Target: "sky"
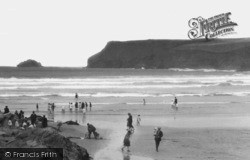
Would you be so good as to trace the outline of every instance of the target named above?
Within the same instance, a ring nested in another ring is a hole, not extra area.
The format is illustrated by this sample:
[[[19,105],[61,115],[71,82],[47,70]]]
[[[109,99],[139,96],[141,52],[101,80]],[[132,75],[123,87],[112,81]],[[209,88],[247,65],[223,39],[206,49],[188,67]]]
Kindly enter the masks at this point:
[[[187,22],[192,18],[196,18],[200,16],[204,18],[209,18],[222,13],[232,12],[231,19],[239,25],[234,29],[237,33],[227,38],[250,37],[250,23],[249,18],[250,12],[248,0],[235,1],[221,0],[210,0],[208,1],[196,0],[102,0],[44,0],[40,1],[36,0],[0,0],[0,66],[15,66],[20,62],[29,59],[33,59],[41,62],[43,66],[82,67],[87,65],[87,59],[91,56],[101,51],[109,41],[122,41],[152,39],[188,39],[187,33],[190,29]]]

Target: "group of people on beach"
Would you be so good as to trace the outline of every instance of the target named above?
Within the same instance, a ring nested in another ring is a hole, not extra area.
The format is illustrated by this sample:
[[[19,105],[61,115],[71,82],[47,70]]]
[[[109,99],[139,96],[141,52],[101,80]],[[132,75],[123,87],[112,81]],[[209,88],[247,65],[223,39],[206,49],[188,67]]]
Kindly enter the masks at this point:
[[[77,101],[73,102],[69,102],[68,104],[68,108],[71,113],[73,110],[77,111],[82,110],[83,114],[86,114],[87,111],[91,111],[92,109],[92,102],[79,102],[78,99],[79,97],[77,93],[75,95],[75,100]],[[55,107],[56,109],[55,103],[48,103],[48,109],[49,113],[54,113]],[[62,111],[64,114],[66,110],[65,105],[62,105]],[[38,111],[39,106],[38,108],[38,103],[36,106],[36,107]]]
[[[8,117],[7,122],[7,124],[10,129],[15,128],[20,129],[35,128],[37,125],[38,121],[38,117],[35,113],[35,111],[33,111],[29,118],[24,116],[24,111],[20,110],[19,112],[16,110],[13,115],[9,110],[8,106],[5,106],[3,114],[0,110],[0,114],[2,114],[4,116]],[[42,117],[40,117],[41,123],[41,127],[45,128],[46,126],[47,128],[47,119],[44,114],[44,116]]]
[[[78,109],[84,110],[83,111],[84,115],[87,111],[90,111],[92,110],[92,104],[90,101],[89,103],[85,102],[78,102],[72,103],[74,102],[69,102],[69,110],[72,111],[74,107],[76,112]],[[64,113],[65,110],[64,106],[63,106],[62,110]],[[89,110],[88,109],[89,106]]]
[[[130,144],[130,139],[132,134],[134,133],[133,118],[131,114],[132,113],[128,113],[127,124],[127,132],[124,138],[123,143],[122,151],[124,151],[124,148],[127,148],[127,151],[131,151],[129,150]],[[159,151],[159,147],[161,140],[163,136],[163,132],[161,131],[161,127],[155,127],[154,132],[155,148],[157,152]],[[178,109],[178,105],[177,107],[178,101],[177,97],[174,97],[174,99],[172,105],[171,104],[173,110],[177,111]],[[137,120],[136,122],[137,126],[140,126],[141,119],[140,115],[137,115]],[[143,105],[146,105],[146,101],[147,100],[143,99]]]
[[[134,132],[135,128],[134,130],[133,122],[133,118],[131,113],[128,113],[127,124],[127,133],[126,133],[124,138],[123,143],[122,151],[124,151],[124,148],[127,148],[128,153],[129,152],[130,142],[131,137]],[[163,132],[161,131],[161,127],[156,127],[154,130],[154,137],[156,150],[158,153],[159,144],[160,146],[161,139],[163,136]],[[137,115],[137,120],[136,122],[137,126],[140,126],[141,119],[140,115]]]

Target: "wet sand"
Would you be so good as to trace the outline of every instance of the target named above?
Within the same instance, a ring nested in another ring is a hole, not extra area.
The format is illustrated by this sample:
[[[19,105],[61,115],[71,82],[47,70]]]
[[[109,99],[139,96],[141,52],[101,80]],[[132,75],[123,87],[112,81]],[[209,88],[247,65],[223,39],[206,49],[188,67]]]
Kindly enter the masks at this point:
[[[95,125],[105,140],[83,140],[73,139],[71,140],[86,148],[95,160],[163,160],[168,159],[172,160],[182,159],[193,160],[208,159],[225,160],[250,159],[249,149],[250,145],[250,122],[249,107],[242,105],[236,109],[237,105],[231,104],[232,105],[214,107],[208,106],[179,108],[179,112],[175,113],[170,108],[166,108],[166,105],[148,105],[144,106],[138,105],[125,106],[127,105],[113,106],[109,106],[102,110],[93,110],[83,117],[81,113],[63,114],[56,113],[55,117],[55,121],[64,119],[81,121],[81,125],[86,126],[86,123],[91,123]],[[132,136],[131,141],[131,152],[122,152],[121,149],[123,142],[124,135],[126,134],[126,121],[128,112],[133,113],[134,126],[136,119],[136,114],[141,113],[141,126],[135,126],[135,132]],[[155,152],[155,147],[153,133],[153,128],[161,125],[164,136],[160,146],[159,152]],[[71,128],[62,128],[62,134],[67,136],[71,135],[80,136],[86,132],[86,127],[79,126]],[[176,114],[176,118],[174,120],[174,114]],[[233,112],[233,110],[238,112]]]
[[[250,159],[249,149],[250,145],[250,109],[248,100],[246,98],[228,99],[228,97],[209,99],[209,97],[201,98],[196,97],[192,99],[188,98],[183,99],[179,106],[178,112],[173,111],[168,103],[166,103],[161,99],[161,103],[155,104],[156,98],[148,99],[146,105],[139,104],[134,102],[140,99],[132,100],[129,98],[125,101],[130,103],[121,103],[114,100],[115,104],[108,104],[103,106],[93,103],[92,111],[83,116],[81,110],[69,112],[67,108],[65,113],[60,112],[60,107],[57,107],[55,112],[54,121],[66,121],[70,120],[77,121],[83,126],[69,126],[63,125],[61,134],[67,136],[81,137],[87,132],[86,125],[88,123],[95,125],[98,131],[104,139],[103,140],[71,139],[79,145],[87,149],[91,156],[96,160],[163,160],[167,159],[174,160],[180,159],[195,160],[205,159],[212,160],[238,160]],[[131,152],[122,152],[121,149],[123,143],[123,139],[126,133],[126,121],[128,112],[132,113],[135,127],[136,130],[131,139]],[[155,152],[153,129],[157,126],[161,126],[164,136],[160,146],[159,152]],[[141,126],[135,126],[136,118],[136,114],[140,114],[142,119]],[[42,110],[36,114],[46,114],[46,110]],[[30,111],[25,113],[29,115]],[[176,117],[174,120],[174,114]],[[196,103],[191,102],[196,101]]]
[[[131,149],[133,154],[141,156],[150,157],[156,160],[167,160],[165,159],[176,160],[182,159],[187,160],[216,160],[237,160],[250,159],[249,149],[250,145],[250,129],[240,128],[205,128],[183,128],[161,127],[164,135],[159,148],[159,152],[155,152],[155,143],[153,139],[153,126],[142,126],[137,128],[137,131],[134,135]]]

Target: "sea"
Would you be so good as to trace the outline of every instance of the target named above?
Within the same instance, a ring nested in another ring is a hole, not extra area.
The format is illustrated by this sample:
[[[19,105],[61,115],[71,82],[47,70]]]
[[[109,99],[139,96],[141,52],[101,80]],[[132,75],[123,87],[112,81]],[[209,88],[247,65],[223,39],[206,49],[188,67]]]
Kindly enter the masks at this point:
[[[142,104],[142,100],[146,98],[147,104],[171,104],[174,97],[178,98],[180,104],[205,104],[214,103],[218,104],[225,103],[249,103],[250,91],[250,71],[240,72],[233,70],[197,69],[180,69],[176,68],[166,69],[101,69],[79,68],[58,68],[54,67],[32,68],[0,67],[0,108],[2,111],[5,106],[9,106],[10,110],[24,110],[30,112],[35,109],[36,104],[39,104],[39,110],[47,111],[48,103],[55,103],[58,109],[62,106],[68,106],[69,102],[75,102],[75,92],[79,95],[79,101],[90,103],[96,108],[101,109],[111,105],[120,104],[131,105]]]

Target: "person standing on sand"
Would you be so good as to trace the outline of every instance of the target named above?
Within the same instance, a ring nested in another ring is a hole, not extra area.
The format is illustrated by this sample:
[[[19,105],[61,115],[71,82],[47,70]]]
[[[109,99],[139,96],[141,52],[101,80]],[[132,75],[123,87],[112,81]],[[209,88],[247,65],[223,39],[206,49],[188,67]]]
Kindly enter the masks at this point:
[[[36,120],[37,116],[34,111],[33,112],[30,117],[31,121],[31,124],[34,125],[35,125]]]
[[[85,107],[85,103],[83,101],[81,104],[81,108],[84,109]]]
[[[47,121],[47,117],[46,119],[45,115],[43,115],[42,122],[42,128],[46,128],[48,126]]]
[[[174,99],[174,105],[177,106],[178,101],[176,97]]]
[[[14,114],[18,117],[19,117],[18,111],[16,110]]]
[[[70,111],[72,111],[73,107],[72,103],[70,103],[69,106]]]
[[[133,124],[132,126],[133,120],[131,113],[128,113],[128,117],[129,116],[127,120],[127,125],[128,129],[134,129]]]
[[[86,101],[85,103],[86,111],[88,111],[88,105]]]
[[[65,113],[65,107],[66,106],[62,105],[62,112]]]
[[[163,132],[162,132],[160,127],[158,127],[154,134],[155,138],[156,151],[158,152],[159,145],[162,137],[163,137]]]
[[[37,112],[39,110],[39,106],[37,102],[36,107]]]
[[[85,114],[86,116],[86,110],[85,106],[82,110],[84,116]]]
[[[4,114],[9,113],[9,109],[8,106],[5,106],[4,110]]]
[[[139,114],[137,117],[137,126],[140,126],[141,119]]]
[[[89,106],[91,112],[92,105],[91,101],[90,103],[89,101]]]
[[[147,100],[143,99],[143,105],[146,105],[146,101]]]
[[[75,93],[75,99],[78,99],[78,93]]]
[[[78,102],[75,102],[75,108],[77,111],[78,107]]]
[[[19,119],[20,119],[24,118],[24,112],[21,110],[20,109],[19,115]]]
[[[124,138],[123,143],[122,151],[124,151],[125,146],[126,147],[128,152],[130,152],[129,148],[130,146],[130,140],[131,134],[132,134],[130,130],[128,130]]]

